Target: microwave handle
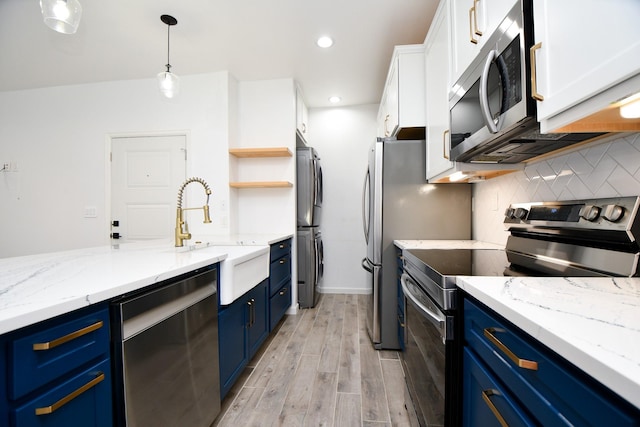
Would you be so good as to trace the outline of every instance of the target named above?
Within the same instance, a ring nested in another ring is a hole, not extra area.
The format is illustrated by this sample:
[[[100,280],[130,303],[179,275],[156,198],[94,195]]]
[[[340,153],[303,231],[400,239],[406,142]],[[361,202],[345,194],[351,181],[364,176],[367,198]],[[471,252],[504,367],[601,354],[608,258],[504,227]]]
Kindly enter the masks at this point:
[[[502,126],[503,118],[501,114],[497,124],[493,119],[489,105],[488,80],[491,64],[498,59],[498,52],[494,49],[489,52],[486,58],[480,82],[479,93],[480,106],[484,121],[490,133],[495,134]]]

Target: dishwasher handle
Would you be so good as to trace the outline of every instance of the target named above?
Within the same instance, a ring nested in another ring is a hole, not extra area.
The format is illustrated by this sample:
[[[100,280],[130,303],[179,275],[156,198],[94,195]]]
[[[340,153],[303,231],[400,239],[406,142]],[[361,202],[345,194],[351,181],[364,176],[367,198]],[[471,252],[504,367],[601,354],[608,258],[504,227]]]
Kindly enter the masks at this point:
[[[216,286],[212,284],[194,290],[173,300],[160,304],[145,311],[132,318],[125,320],[122,325],[122,337],[123,341],[130,339],[142,332],[179,313],[205,299],[216,294]]]

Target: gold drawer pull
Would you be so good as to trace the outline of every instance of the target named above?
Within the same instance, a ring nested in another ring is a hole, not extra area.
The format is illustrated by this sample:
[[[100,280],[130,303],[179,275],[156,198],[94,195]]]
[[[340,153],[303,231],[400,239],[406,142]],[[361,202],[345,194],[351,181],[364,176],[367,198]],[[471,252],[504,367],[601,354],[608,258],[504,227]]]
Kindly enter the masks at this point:
[[[287,259],[282,259],[278,262],[281,264],[285,264],[286,260]]]
[[[400,327],[405,328],[405,324],[402,319],[400,315],[398,315],[397,318],[398,322]]]
[[[84,385],[74,391],[56,402],[52,405],[35,409],[35,414],[39,416],[53,413],[55,411],[71,401],[72,400],[85,392],[101,382],[105,379],[104,373],[100,372],[98,376]]]
[[[279,247],[281,249],[285,248],[285,244],[280,244]]]
[[[469,9],[469,32],[470,42],[474,44],[478,44],[478,40],[475,37],[474,29],[473,26],[473,22],[476,20],[475,17],[476,10],[475,12],[475,7],[473,7]]]
[[[287,288],[286,287],[282,289],[279,293],[280,296],[284,296],[287,292]]]
[[[49,350],[54,348],[60,345],[99,329],[103,326],[103,321],[98,321],[98,322],[62,337],[56,339],[48,342],[41,343],[37,343],[33,344],[33,351],[45,350]]]
[[[496,332],[507,332],[503,329],[491,327],[484,329],[484,335],[519,367],[530,370],[538,370],[538,364],[537,362],[519,358],[508,348],[499,340],[493,335]]]
[[[492,403],[489,396],[501,394],[497,390],[489,389],[482,391],[482,397],[484,401],[490,409],[491,411],[499,422],[502,427],[509,427],[503,416],[500,413],[493,403]]]

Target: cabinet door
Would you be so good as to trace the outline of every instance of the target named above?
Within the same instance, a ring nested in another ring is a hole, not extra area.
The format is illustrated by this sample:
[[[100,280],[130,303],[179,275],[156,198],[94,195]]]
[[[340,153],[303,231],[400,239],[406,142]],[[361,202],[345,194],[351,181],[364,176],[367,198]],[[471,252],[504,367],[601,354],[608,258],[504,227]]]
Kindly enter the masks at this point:
[[[253,289],[247,295],[248,319],[248,332],[249,354],[249,359],[255,354],[268,335],[269,331],[269,326],[268,309],[269,305],[268,284],[268,279],[266,279]]]
[[[221,399],[225,396],[248,362],[248,350],[246,334],[246,298],[240,298],[220,311],[218,319],[219,329],[219,358]]]
[[[427,180],[451,168],[453,164],[449,159],[449,118],[448,95],[449,82],[448,78],[449,52],[449,24],[448,1],[444,0],[434,18],[427,39],[425,53],[426,95],[426,139],[427,143],[426,156],[426,176]]]
[[[453,47],[453,56],[451,64],[451,83],[455,83],[473,60],[486,41],[511,9],[516,4],[518,0],[451,0],[451,24]]]
[[[542,121],[555,115],[580,102],[589,98],[603,90],[636,75],[640,72],[640,2],[636,0],[617,0],[604,3],[598,0],[534,0],[535,43],[541,45],[535,51],[535,61],[537,81],[537,91],[544,99],[537,103],[538,120]],[[554,128],[545,128],[544,122],[542,132],[550,132]],[[618,99],[611,99],[606,102],[612,102]]]
[[[465,347],[463,359],[463,427],[499,427],[506,425],[512,427],[536,425],[525,413],[509,393],[491,374],[482,363],[469,349]]]
[[[109,427],[113,426],[112,417],[111,382],[110,363],[108,358],[68,379],[41,395],[16,408],[13,415],[13,427],[65,427],[69,426],[98,427]]]
[[[302,137],[306,140],[307,136],[308,128],[308,109],[305,103],[301,90],[298,88],[296,88],[296,126],[297,130]]]
[[[381,106],[379,117],[380,122],[379,125],[382,131],[381,137],[389,137],[394,133],[398,125],[398,111],[399,107],[398,92],[398,74],[397,57],[391,65],[390,76],[384,91],[384,95]]]

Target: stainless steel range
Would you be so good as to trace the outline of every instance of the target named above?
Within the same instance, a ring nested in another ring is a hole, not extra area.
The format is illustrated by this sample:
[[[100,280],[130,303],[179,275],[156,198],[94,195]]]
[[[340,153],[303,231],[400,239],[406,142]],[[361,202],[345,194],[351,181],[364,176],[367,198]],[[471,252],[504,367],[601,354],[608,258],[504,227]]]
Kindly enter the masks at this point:
[[[402,356],[408,386],[420,424],[424,426],[457,426],[461,420],[461,352],[462,322],[458,321],[458,295],[456,284],[456,276],[554,276],[565,277],[588,276],[640,276],[640,251],[637,238],[640,234],[639,197],[622,197],[618,198],[513,204],[505,212],[504,223],[510,234],[504,250],[486,249],[403,249],[403,266],[402,285],[405,296],[405,350]]]

